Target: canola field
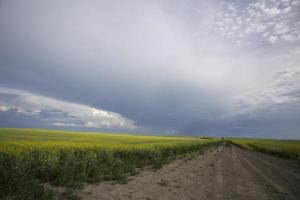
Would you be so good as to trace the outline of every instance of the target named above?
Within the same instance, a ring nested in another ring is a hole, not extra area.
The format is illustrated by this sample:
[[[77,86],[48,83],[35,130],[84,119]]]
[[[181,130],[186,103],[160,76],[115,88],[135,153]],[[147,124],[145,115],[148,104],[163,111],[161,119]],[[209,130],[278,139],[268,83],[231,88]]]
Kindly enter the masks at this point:
[[[172,159],[179,155],[201,150],[222,144],[220,140],[211,138],[205,139],[197,137],[152,136],[83,132],[58,131],[50,130],[26,129],[0,129],[0,198],[19,199],[53,199],[53,193],[45,189],[44,184],[55,185],[69,187],[76,187],[83,183],[93,183],[101,181],[112,180],[122,182],[126,182],[128,176],[137,173],[138,169],[148,166],[154,168],[158,168]]]
[[[300,159],[300,140],[286,140],[266,139],[257,139],[235,138],[229,140],[238,146],[248,149],[258,151],[264,153],[270,154],[276,156],[285,158]]]

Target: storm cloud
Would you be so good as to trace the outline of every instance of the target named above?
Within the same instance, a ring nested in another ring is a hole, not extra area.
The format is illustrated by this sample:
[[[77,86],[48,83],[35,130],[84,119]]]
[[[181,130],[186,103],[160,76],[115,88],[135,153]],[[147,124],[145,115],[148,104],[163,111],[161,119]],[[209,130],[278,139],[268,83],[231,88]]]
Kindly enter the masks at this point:
[[[300,59],[300,0],[232,1],[133,1],[79,1],[44,1],[32,0],[26,1],[2,0],[0,7],[0,127],[37,127],[135,132],[159,134],[189,134],[231,136],[300,138],[300,127],[297,122],[300,121],[299,73]]]

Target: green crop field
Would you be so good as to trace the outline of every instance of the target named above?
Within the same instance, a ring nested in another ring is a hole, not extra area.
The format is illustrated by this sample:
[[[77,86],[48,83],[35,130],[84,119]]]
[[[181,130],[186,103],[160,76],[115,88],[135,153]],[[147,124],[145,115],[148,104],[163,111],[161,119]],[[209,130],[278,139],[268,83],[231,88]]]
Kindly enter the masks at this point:
[[[244,148],[245,148],[257,151],[274,155],[279,157],[290,158],[300,159],[300,140],[285,140],[265,139],[252,139],[237,138],[233,139],[230,139],[233,143]]]
[[[45,189],[44,183],[69,187],[76,187],[82,183],[92,183],[107,180],[113,180],[125,182],[127,176],[137,173],[137,169],[147,166],[157,168],[174,158],[178,155],[200,150],[213,146],[219,145],[221,141],[217,139],[205,139],[194,137],[143,136],[135,135],[82,132],[59,131],[30,129],[0,129],[0,198],[17,199],[49,199],[58,198],[54,192]]]

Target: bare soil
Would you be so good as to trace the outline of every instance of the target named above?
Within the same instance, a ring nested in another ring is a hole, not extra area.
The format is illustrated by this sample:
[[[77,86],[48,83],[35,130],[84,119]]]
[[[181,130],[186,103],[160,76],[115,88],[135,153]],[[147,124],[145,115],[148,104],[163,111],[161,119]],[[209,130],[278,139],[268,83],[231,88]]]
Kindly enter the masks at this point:
[[[193,158],[181,158],[176,160],[156,171],[150,170],[144,170],[138,176],[130,177],[128,184],[113,184],[109,181],[94,185],[87,185],[84,189],[77,192],[78,195],[84,199],[127,200],[131,199],[138,200],[167,200],[176,199],[185,200],[218,199],[233,200],[238,199],[245,200],[249,199],[254,200],[275,200],[279,199],[296,200],[300,200],[300,165],[298,161],[282,159],[271,156],[242,149],[232,146],[228,147],[223,146],[206,151],[203,155],[198,154]]]

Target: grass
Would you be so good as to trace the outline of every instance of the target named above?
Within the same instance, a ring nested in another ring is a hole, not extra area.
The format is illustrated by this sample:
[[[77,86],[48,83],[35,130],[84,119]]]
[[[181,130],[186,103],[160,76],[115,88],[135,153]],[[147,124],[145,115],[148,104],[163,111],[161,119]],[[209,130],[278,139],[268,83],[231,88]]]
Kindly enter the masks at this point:
[[[235,139],[230,139],[233,143],[243,148],[244,148],[257,151],[264,153],[270,154],[276,156],[285,158],[300,159],[300,140],[286,140],[266,139],[253,139],[233,138]]]
[[[221,143],[219,140],[210,138],[205,139],[189,137],[140,136],[136,135],[99,133],[44,130],[30,129],[0,129],[0,198],[9,199],[77,199],[71,194],[59,194],[44,187],[45,183],[58,186],[64,186],[68,188],[78,187],[83,183],[93,183],[101,181],[112,180],[123,182],[127,182],[127,176],[137,173],[136,169],[151,166],[154,168],[158,168],[172,159],[181,154],[202,150]]]

